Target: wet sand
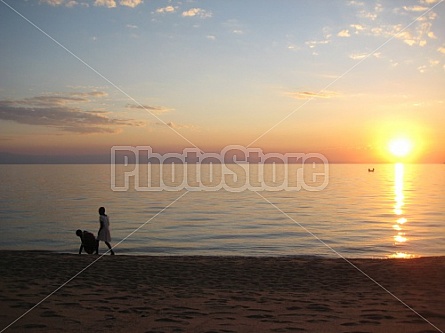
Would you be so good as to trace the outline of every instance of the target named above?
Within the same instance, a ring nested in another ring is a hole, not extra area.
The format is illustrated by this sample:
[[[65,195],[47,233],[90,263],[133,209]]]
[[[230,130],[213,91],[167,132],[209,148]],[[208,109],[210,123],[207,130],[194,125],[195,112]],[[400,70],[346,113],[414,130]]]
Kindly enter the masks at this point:
[[[33,252],[0,251],[0,331],[41,301],[41,303],[4,331],[9,332],[257,332],[436,332],[445,331],[445,257],[376,260],[370,259],[357,259],[349,261],[365,273],[368,277],[343,259],[303,258],[297,257],[264,258],[244,257],[204,257],[103,256]],[[80,271],[79,275],[70,281]]]

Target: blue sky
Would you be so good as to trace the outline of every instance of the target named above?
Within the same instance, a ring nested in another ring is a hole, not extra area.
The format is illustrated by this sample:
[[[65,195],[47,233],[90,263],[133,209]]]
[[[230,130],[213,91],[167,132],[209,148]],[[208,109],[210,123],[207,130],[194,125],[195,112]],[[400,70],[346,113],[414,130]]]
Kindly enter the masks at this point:
[[[0,52],[0,152],[29,154],[106,154],[113,145],[149,145],[160,152],[177,151],[193,145],[207,151],[218,151],[228,144],[248,145],[278,152],[321,152],[333,160],[356,161],[385,160],[384,146],[393,136],[404,135],[416,142],[418,158],[436,162],[443,161],[444,134],[445,40],[445,4],[438,0],[398,1],[153,1],[122,0],[72,1],[67,0],[23,1],[2,0],[0,4],[0,37],[2,41]]]

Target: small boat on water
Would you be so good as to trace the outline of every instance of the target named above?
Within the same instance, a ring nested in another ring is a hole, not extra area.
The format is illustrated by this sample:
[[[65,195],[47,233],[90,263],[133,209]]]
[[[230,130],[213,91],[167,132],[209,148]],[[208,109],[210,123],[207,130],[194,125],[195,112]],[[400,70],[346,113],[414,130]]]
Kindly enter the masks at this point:
[[[374,172],[374,168],[370,169],[371,168],[368,168],[368,172]]]

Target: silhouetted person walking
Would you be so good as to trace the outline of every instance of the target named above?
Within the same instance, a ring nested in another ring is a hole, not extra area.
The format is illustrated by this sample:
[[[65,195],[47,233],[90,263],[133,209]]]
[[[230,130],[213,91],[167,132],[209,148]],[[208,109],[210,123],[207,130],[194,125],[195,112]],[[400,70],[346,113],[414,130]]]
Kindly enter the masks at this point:
[[[96,253],[98,253],[99,249],[99,241],[104,241],[105,243],[108,247],[110,249],[111,255],[115,254],[109,242],[111,242],[111,236],[109,226],[110,225],[108,217],[105,213],[105,208],[100,206],[99,211],[100,219],[99,217],[100,224],[100,228],[98,232],[97,241],[97,249]]]

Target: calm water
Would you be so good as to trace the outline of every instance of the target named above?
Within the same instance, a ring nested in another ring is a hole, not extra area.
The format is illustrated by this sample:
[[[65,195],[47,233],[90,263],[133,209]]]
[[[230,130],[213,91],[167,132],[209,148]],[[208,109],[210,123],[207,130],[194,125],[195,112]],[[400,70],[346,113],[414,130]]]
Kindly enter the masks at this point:
[[[1,192],[0,197],[0,249],[29,250],[46,250],[76,253],[80,243],[74,232],[78,228],[98,232],[98,206],[105,206],[111,222],[112,245],[122,241],[116,249],[116,253],[159,255],[227,255],[270,256],[292,255],[338,257],[338,253],[348,258],[365,257],[371,258],[445,255],[445,165],[375,165],[375,173],[369,173],[366,165],[329,165],[329,183],[322,191],[265,191],[257,193],[252,191],[230,192],[222,190],[212,192],[194,191],[135,191],[132,185],[128,191],[111,191],[109,165],[0,165]]]

